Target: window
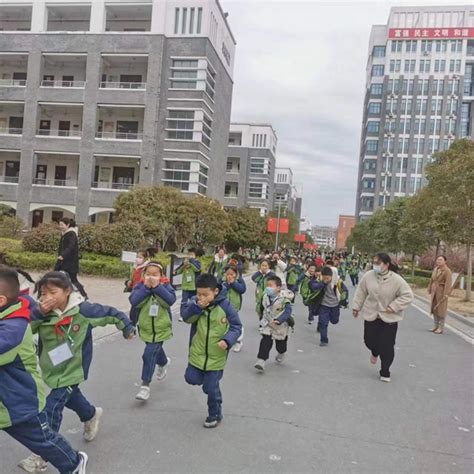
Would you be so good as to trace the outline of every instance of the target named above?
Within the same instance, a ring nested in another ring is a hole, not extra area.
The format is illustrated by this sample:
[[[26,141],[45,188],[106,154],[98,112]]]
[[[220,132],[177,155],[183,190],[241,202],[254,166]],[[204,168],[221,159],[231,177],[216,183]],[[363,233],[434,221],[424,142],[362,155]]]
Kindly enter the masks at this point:
[[[425,139],[423,138],[418,138],[417,142],[416,143],[416,154],[423,154],[424,150],[425,143]]]
[[[435,60],[434,70],[435,74],[437,72],[445,72],[446,65],[446,61],[444,60]]]
[[[234,182],[226,182],[225,185],[225,197],[238,197],[238,183]]]
[[[415,113],[418,115],[426,115],[427,111],[427,99],[417,99],[416,102],[416,108]]]
[[[189,182],[171,181],[164,181],[164,185],[167,186],[174,187],[183,191],[189,191]]]
[[[397,79],[390,79],[388,82],[388,93],[398,94],[399,90],[399,80]]]
[[[377,167],[377,163],[376,160],[366,160],[364,161],[364,165],[363,167],[365,171],[375,173],[376,167]]]
[[[431,115],[441,115],[442,103],[442,99],[432,99],[431,104]]]
[[[186,33],[187,12],[188,9],[187,8],[183,8],[182,11],[182,22],[181,33],[184,34]]]
[[[201,34],[202,24],[202,16],[203,10],[202,8],[198,8],[197,20],[196,31],[197,34]]]
[[[172,63],[172,67],[181,68],[197,68],[198,66],[198,60],[173,60]]]
[[[374,46],[373,51],[373,56],[376,57],[385,57],[385,46]]]
[[[411,124],[411,120],[410,118],[406,118],[401,120],[400,119],[399,128],[399,132],[402,134],[410,134]]]
[[[381,103],[379,102],[369,102],[368,110],[368,114],[371,115],[380,115],[381,111]]]
[[[265,173],[265,169],[266,159],[262,158],[251,158],[250,167],[250,173],[255,174],[263,174]]]
[[[429,126],[429,134],[432,135],[439,135],[441,130],[441,120],[439,119],[430,119]]]
[[[421,49],[422,53],[428,52],[429,54],[432,50],[432,41],[430,40],[422,40],[421,45]]]
[[[390,60],[390,71],[391,73],[396,72],[400,72],[401,68],[401,60]]]
[[[412,95],[413,93],[414,84],[414,80],[411,79],[411,80],[404,79],[402,85],[402,94],[407,95]]]
[[[431,61],[429,60],[420,60],[420,65],[419,72],[422,73],[429,73],[430,71]]]
[[[400,113],[403,114],[411,114],[412,108],[412,99],[407,99],[409,100],[403,99],[401,103],[401,108]]]
[[[194,111],[184,110],[170,110],[167,121],[167,139],[191,140],[193,139],[194,121]]]
[[[180,10],[179,8],[175,8],[175,17],[174,30],[174,34],[178,34],[179,30],[179,22]]]
[[[418,79],[417,86],[417,94],[420,95],[428,95],[428,92],[429,80],[425,79]]]
[[[451,52],[462,52],[462,40],[451,40]]]
[[[425,134],[426,124],[426,120],[424,119],[420,119],[416,118],[414,124],[414,133],[419,135],[423,135]]]
[[[378,134],[380,127],[380,122],[378,121],[369,121],[367,124],[367,133],[370,134]]]
[[[399,153],[402,154],[406,154],[408,153],[409,145],[409,140],[407,139],[403,139],[399,144]],[[409,133],[408,131],[407,133]],[[406,169],[405,170],[406,172]]]
[[[375,189],[375,180],[373,179],[363,179],[362,184],[364,189],[368,190],[372,190]]]
[[[405,73],[412,72],[412,73],[416,71],[415,70],[416,60],[405,60],[404,65],[404,71]]]
[[[455,72],[459,73],[461,70],[461,60],[450,60],[450,68],[449,72]]]
[[[429,139],[428,144],[428,153],[431,154],[439,150],[439,138],[435,138],[433,139]]]
[[[383,152],[386,153],[393,153],[394,145],[394,140],[385,138],[383,144]]]
[[[384,75],[384,66],[382,65],[373,65],[372,68],[372,76],[375,77],[379,77]]]
[[[206,74],[206,91],[208,95],[212,98],[214,98],[216,81],[216,73],[212,70],[210,66],[208,64]]]
[[[203,121],[202,128],[203,126],[203,131],[201,140],[206,146],[210,147],[211,143],[211,134],[212,122],[208,117],[204,116]]]
[[[265,187],[263,183],[250,182],[249,185],[249,195],[248,193],[249,198],[267,199],[268,197],[266,185]]]
[[[406,52],[408,53],[412,53],[416,52],[417,48],[417,41],[415,40],[411,41],[406,41]]]
[[[444,93],[444,80],[440,79],[442,80],[433,80],[432,85],[432,89],[433,95],[437,95],[442,96]]]
[[[447,50],[447,43],[449,43],[445,40],[438,40],[436,41],[435,42],[435,48],[436,52],[446,52]]]
[[[396,52],[402,52],[402,46],[403,42],[401,41],[392,41],[391,44],[391,52],[395,53]]]
[[[370,91],[370,95],[373,96],[382,96],[383,92],[383,84],[373,83],[375,84],[371,84]]]
[[[369,154],[377,154],[378,148],[378,140],[367,140],[366,143],[366,153]]]

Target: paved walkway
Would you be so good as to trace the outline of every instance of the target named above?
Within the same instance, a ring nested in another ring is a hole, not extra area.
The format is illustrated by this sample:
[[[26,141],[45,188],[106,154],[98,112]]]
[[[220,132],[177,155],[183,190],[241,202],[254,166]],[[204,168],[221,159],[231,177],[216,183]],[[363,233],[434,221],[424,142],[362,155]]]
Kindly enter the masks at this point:
[[[256,317],[253,312],[253,288],[250,284],[241,315],[246,327],[246,340],[241,354],[231,354],[223,381],[224,409],[225,420],[217,430],[206,430],[200,427],[206,414],[206,400],[199,388],[188,386],[183,378],[186,363],[189,326],[174,319],[174,338],[165,346],[172,361],[167,380],[153,383],[151,399],[145,405],[133,399],[138,390],[143,343],[137,339],[128,343],[119,334],[97,339],[90,379],[82,386],[86,395],[105,410],[101,432],[92,444],[82,441],[82,427],[75,415],[67,411],[62,430],[75,446],[90,454],[90,473],[154,473],[158,472],[267,473],[329,472],[340,473],[396,472],[463,473],[473,472],[473,347],[451,331],[437,337],[427,331],[431,326],[430,320],[416,308],[410,308],[400,327],[391,384],[380,383],[362,341],[363,321],[353,320],[349,310],[343,311],[340,324],[329,328],[330,346],[321,349],[317,343],[314,326],[305,325],[305,309],[299,301],[295,309],[297,328],[290,340],[287,362],[281,367],[269,361],[265,375],[257,374],[253,368],[259,340]],[[84,279],[91,297],[103,303],[113,303],[125,309],[127,296],[122,293],[122,283],[113,280]],[[0,473],[21,473],[14,465],[28,453],[4,434],[0,434]]]

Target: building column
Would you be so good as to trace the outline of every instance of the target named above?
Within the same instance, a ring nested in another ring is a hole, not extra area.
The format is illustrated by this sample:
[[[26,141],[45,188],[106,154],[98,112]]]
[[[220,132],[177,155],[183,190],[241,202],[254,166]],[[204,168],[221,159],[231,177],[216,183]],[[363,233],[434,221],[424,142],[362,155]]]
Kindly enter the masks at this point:
[[[33,2],[32,9],[31,31],[37,33],[46,31],[47,27],[47,12],[46,5],[44,0],[36,0]]]
[[[101,33],[105,32],[106,16],[105,2],[98,0],[92,1],[91,8],[90,33]]]

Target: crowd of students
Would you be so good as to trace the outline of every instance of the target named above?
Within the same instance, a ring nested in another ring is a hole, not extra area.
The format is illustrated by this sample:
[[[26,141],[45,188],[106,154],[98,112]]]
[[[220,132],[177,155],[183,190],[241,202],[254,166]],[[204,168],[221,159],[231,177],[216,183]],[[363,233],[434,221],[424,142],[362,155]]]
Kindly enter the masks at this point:
[[[170,361],[163,346],[173,337],[171,308],[176,301],[176,292],[160,263],[154,259],[153,249],[138,252],[136,262],[126,285],[131,305],[129,316],[115,308],[90,302],[74,287],[68,274],[60,271],[48,272],[35,284],[35,299],[21,292],[17,271],[4,266],[0,270],[0,427],[34,453],[19,464],[28,472],[44,470],[49,462],[62,473],[86,473],[87,454],[74,450],[59,433],[64,409],[68,408],[76,413],[84,426],[84,440],[91,442],[97,435],[103,410],[93,405],[80,390],[80,384],[87,379],[92,359],[92,328],[114,324],[128,341],[137,334],[144,344],[141,385],[135,399],[145,403],[151,395],[151,384],[155,371],[158,380],[165,379]],[[308,310],[307,324],[317,321],[321,348],[329,345],[328,326],[339,322],[340,308],[348,306],[349,292],[344,281],[348,272],[354,286],[358,285],[359,272],[371,263],[362,255],[290,255],[285,251],[257,255],[258,270],[251,277],[255,284],[255,309],[261,338],[254,368],[263,373],[274,343],[277,352],[275,362],[282,364],[287,354],[289,336],[295,325],[293,306],[298,292]],[[203,427],[216,428],[223,419],[221,382],[230,349],[238,353],[243,347],[244,330],[239,315],[246,286],[243,276],[243,259],[238,254],[228,257],[223,248],[218,250],[209,268],[203,273],[198,250],[191,249],[173,275],[181,275],[182,297],[180,311],[181,320],[191,325],[188,362],[184,377],[187,384],[200,386],[207,396],[208,412]],[[396,274],[388,256],[379,253],[374,259],[374,269],[364,275],[354,298],[354,318],[362,312],[365,320],[365,339],[373,364],[381,357],[381,380],[389,381],[397,324],[413,296],[403,279]],[[33,333],[38,335],[37,354],[33,342]],[[49,394],[45,397],[43,382],[50,388]],[[379,308],[382,287],[384,309]]]

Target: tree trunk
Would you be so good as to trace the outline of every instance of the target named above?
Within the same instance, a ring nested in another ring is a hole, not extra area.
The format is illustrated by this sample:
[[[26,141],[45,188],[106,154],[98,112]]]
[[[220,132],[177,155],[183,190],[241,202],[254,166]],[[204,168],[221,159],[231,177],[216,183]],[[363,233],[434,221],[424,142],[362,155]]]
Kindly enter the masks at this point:
[[[433,268],[435,266],[437,257],[439,253],[441,242],[441,241],[438,237],[437,241],[436,248],[434,256],[433,264]]]
[[[472,245],[469,243],[467,246],[467,269],[466,284],[465,301],[471,301],[472,285]]]
[[[416,255],[414,254],[412,254],[412,263],[411,261],[412,269],[411,267],[412,275],[412,283],[414,283],[415,273],[415,263]]]

